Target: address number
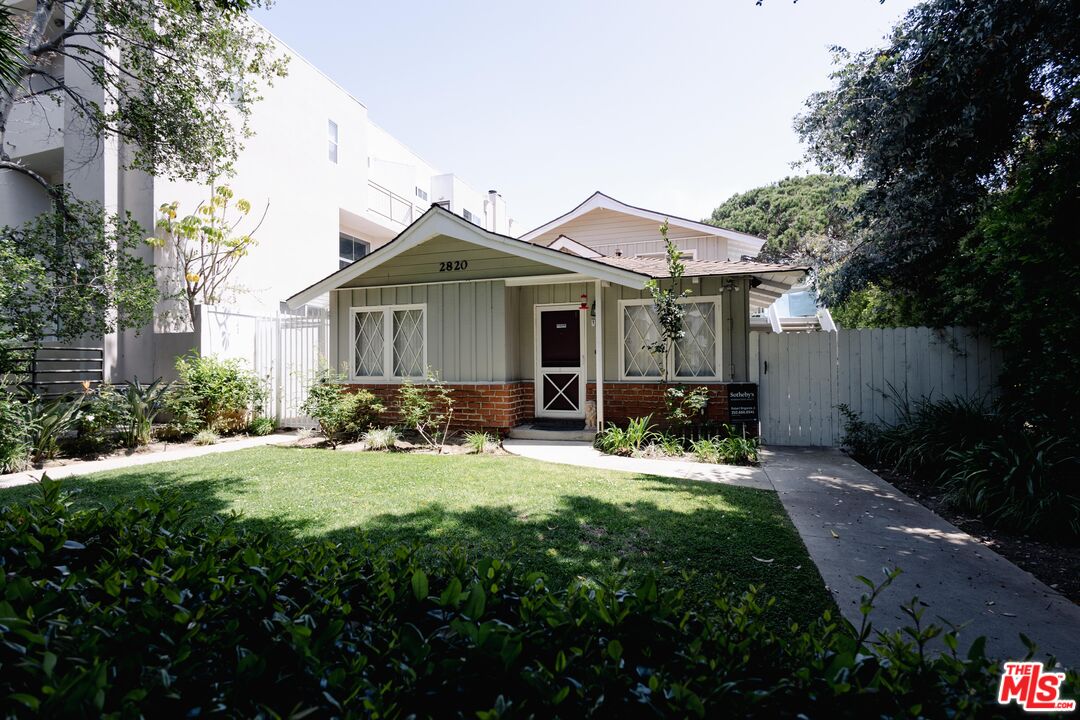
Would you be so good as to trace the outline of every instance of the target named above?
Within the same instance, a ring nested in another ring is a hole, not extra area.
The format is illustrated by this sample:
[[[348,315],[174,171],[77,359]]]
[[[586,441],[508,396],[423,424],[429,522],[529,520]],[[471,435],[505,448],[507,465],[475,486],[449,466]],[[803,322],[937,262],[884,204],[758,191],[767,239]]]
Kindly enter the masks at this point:
[[[439,272],[463,271],[467,269],[468,265],[468,260],[455,260],[453,261],[439,262]]]

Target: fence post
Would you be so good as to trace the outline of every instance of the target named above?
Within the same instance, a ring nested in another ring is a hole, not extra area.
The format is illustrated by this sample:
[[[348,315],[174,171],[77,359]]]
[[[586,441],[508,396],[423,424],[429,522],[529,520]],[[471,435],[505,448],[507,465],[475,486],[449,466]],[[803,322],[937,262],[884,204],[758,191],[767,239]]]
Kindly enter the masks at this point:
[[[282,331],[281,314],[280,310],[274,314],[274,330],[272,338],[273,356],[273,372],[275,379],[275,419],[279,425],[283,422],[284,414],[283,408],[284,390],[283,382],[284,378],[282,355]]]

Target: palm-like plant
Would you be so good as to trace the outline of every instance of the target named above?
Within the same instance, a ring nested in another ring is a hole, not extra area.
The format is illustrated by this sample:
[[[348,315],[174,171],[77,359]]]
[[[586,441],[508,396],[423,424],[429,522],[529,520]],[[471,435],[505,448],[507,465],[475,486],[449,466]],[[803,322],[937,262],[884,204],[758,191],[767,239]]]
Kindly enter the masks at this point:
[[[123,434],[126,446],[133,448],[146,445],[150,442],[153,423],[157,416],[164,408],[167,395],[171,383],[163,383],[163,378],[159,378],[148,385],[141,384],[136,377],[125,389],[121,396],[125,401],[128,418],[128,422]]]

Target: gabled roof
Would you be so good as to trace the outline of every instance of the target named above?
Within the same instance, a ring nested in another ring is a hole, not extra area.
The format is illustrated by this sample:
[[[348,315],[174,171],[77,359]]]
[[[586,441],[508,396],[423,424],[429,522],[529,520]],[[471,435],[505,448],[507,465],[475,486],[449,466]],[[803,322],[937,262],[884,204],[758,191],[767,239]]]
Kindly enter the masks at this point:
[[[810,268],[802,266],[795,266],[747,261],[716,261],[684,260],[684,277],[734,275],[747,275],[781,273],[791,273],[800,277]],[[599,262],[645,274],[652,278],[663,278],[670,277],[666,258],[651,258],[614,256],[602,256],[595,259]]]
[[[290,308],[297,308],[332,290],[340,287],[408,250],[436,237],[447,236],[534,261],[571,273],[579,273],[594,278],[633,288],[642,288],[650,276],[629,269],[617,267],[591,259],[524,242],[511,237],[491,232],[469,222],[438,205],[434,205],[391,241],[371,253],[295,294],[286,301]]]
[[[750,234],[734,231],[695,221],[626,204],[596,190],[589,198],[567,213],[522,235],[519,239],[531,242],[535,238],[596,209],[606,209],[662,223],[666,220],[672,226],[679,227],[706,235],[713,235],[726,238],[742,244],[754,246],[756,252],[765,243],[764,239]]]
[[[565,235],[559,235],[554,241],[546,246],[551,249],[565,252],[569,252],[582,257],[591,258],[599,258],[604,256],[595,250]]]

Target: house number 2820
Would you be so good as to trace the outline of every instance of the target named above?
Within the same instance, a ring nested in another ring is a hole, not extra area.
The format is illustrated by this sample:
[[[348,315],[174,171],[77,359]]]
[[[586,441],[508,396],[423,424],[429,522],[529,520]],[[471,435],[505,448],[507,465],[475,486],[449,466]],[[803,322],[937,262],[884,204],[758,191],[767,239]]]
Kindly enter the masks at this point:
[[[439,272],[462,271],[466,270],[468,266],[468,260],[455,260],[453,261],[439,262]]]

